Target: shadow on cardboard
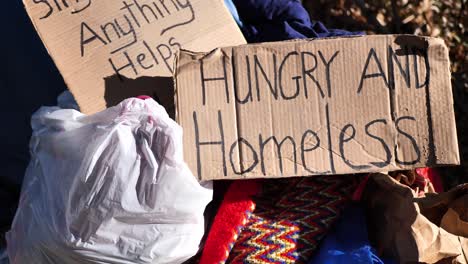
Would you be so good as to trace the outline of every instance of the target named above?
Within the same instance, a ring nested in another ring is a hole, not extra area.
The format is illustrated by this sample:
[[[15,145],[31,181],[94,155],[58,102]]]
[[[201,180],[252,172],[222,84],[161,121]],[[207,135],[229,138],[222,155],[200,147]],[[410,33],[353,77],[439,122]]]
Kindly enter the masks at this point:
[[[154,77],[144,76],[133,79],[117,75],[112,75],[114,76],[105,77],[105,93],[104,97],[106,102],[107,107],[115,106],[125,99],[142,95],[150,96],[163,106],[166,110],[171,118],[175,118],[174,90],[174,86],[172,77]]]

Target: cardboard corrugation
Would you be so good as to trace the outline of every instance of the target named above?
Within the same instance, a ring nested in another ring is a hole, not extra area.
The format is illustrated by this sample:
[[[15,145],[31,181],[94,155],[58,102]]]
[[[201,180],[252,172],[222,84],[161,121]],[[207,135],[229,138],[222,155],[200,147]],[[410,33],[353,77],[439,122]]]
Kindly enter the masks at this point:
[[[459,163],[458,145],[456,135],[447,48],[441,40],[405,35],[384,35],[313,40],[302,40],[267,43],[220,48],[207,53],[199,53],[182,50],[178,57],[174,80],[176,84],[177,119],[184,129],[185,158],[195,175],[201,180],[218,179],[265,178],[385,171]],[[219,116],[223,126],[223,135],[220,129]],[[203,104],[203,89],[205,89],[205,104]],[[222,64],[226,67],[225,81]],[[285,143],[277,150],[283,139]]]
[[[172,66],[176,51],[181,47],[197,51],[207,51],[218,47],[245,44],[246,42],[240,30],[222,0],[167,0],[163,1],[145,0],[127,0],[123,1],[105,0],[98,1],[88,0],[79,1],[23,0],[27,12],[44,44],[78,103],[82,112],[89,114],[100,111],[129,97],[144,94],[156,97],[167,97],[166,94],[172,92],[172,87],[167,87],[167,81],[157,79],[172,76]],[[128,57],[134,65],[118,70],[128,63]],[[116,69],[112,67],[111,60]]]

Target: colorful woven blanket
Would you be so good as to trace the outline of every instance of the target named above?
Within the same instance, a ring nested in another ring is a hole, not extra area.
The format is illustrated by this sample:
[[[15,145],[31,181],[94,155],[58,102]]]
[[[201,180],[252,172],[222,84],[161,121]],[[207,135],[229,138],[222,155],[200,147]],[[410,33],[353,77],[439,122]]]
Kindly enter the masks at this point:
[[[350,175],[341,175],[338,176],[302,177],[283,179],[248,181],[236,181],[230,187],[214,221],[206,242],[200,263],[307,263],[316,249],[322,238],[326,235],[327,231],[337,218],[352,194],[358,182],[357,177]]]

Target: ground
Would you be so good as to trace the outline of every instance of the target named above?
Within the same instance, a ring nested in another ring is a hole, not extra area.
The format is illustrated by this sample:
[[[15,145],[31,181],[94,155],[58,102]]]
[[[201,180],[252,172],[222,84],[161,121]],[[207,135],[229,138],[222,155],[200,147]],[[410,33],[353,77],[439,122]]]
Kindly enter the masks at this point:
[[[468,182],[468,74],[468,57],[467,53],[468,45],[468,31],[468,5],[467,0],[377,0],[370,1],[359,0],[304,0],[303,4],[308,10],[312,19],[322,21],[328,28],[346,29],[352,31],[364,31],[368,34],[413,34],[443,38],[450,50],[452,77],[452,83],[461,160],[461,165],[453,167],[444,167],[440,169],[446,189],[462,183]]]

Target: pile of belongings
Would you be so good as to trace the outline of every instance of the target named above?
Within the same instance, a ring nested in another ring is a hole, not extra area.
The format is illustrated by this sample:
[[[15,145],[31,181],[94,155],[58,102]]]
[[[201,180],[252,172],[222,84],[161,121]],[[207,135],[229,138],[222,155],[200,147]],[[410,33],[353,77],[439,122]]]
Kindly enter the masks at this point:
[[[213,222],[200,259],[200,263],[466,263],[468,212],[467,213],[468,184],[462,185],[444,193],[437,194],[430,179],[437,183],[441,180],[433,169],[419,169],[418,170],[386,174],[324,176],[273,180],[242,180],[234,182],[230,185]]]
[[[130,98],[97,114],[87,116],[77,111],[70,94],[64,93],[59,107],[42,107],[32,117],[33,136],[30,145],[32,157],[26,173],[18,209],[10,231],[6,234],[7,250],[0,250],[0,263],[30,263],[303,263],[307,264],[370,263],[468,263],[468,183],[444,192],[439,175],[434,169],[382,173],[226,181],[198,182],[182,159],[182,130],[159,103],[148,97]],[[300,1],[248,0],[225,0],[227,6],[249,43],[294,39],[360,35],[364,33],[327,29],[322,23],[312,21]]]

